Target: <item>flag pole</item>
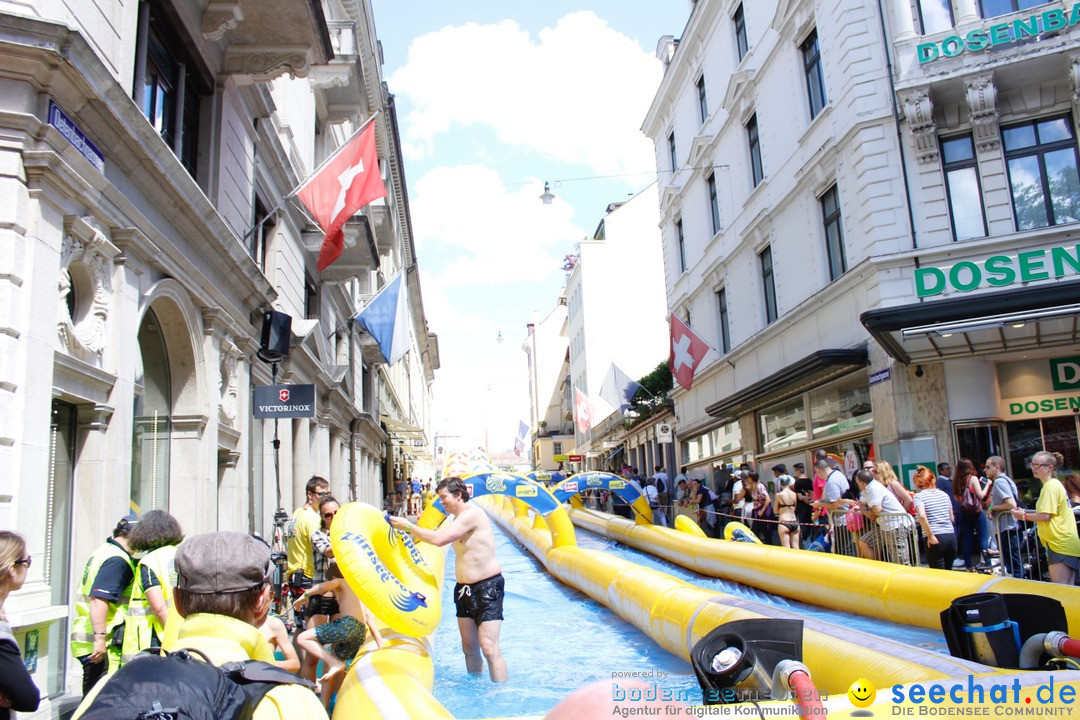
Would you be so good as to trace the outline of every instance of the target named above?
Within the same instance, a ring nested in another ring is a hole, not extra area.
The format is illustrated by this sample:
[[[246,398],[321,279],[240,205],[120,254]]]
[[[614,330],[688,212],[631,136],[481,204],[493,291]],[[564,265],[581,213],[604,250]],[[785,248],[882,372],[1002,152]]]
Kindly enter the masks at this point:
[[[336,157],[339,151],[353,141],[373,121],[381,114],[381,110],[376,110],[353,134],[340,145],[316,168],[297,186],[289,193],[284,198],[288,199],[300,192],[308,183],[318,175],[320,171]]]

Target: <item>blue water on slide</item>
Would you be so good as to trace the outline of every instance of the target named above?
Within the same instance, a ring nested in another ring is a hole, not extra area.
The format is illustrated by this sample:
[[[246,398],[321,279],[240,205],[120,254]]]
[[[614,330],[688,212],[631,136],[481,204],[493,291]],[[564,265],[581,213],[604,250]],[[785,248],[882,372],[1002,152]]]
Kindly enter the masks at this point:
[[[507,583],[500,645],[508,667],[510,681],[503,685],[492,685],[486,673],[476,678],[466,672],[459,637],[453,597],[454,577],[454,551],[447,555],[442,621],[434,636],[435,697],[458,718],[480,718],[543,715],[571,691],[595,681],[621,682],[613,673],[651,672],[655,677],[645,680],[671,692],[673,696],[700,703],[700,687],[689,663],[666,652],[643,633],[588,597],[553,578],[533,556],[495,525],[497,554]],[[899,641],[947,653],[942,633],[821,608],[790,600],[738,584],[701,575],[577,528],[578,545],[607,552],[617,557],[664,572],[698,586],[771,605],[846,627],[875,633]]]

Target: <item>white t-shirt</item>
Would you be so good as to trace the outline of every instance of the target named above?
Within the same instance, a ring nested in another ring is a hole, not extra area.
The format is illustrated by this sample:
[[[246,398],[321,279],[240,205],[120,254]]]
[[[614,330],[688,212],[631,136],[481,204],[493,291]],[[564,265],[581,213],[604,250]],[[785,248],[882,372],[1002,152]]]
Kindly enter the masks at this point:
[[[860,496],[869,509],[880,508],[880,514],[877,519],[879,526],[884,530],[894,530],[909,524],[911,519],[895,496],[883,485],[875,479],[868,483]]]

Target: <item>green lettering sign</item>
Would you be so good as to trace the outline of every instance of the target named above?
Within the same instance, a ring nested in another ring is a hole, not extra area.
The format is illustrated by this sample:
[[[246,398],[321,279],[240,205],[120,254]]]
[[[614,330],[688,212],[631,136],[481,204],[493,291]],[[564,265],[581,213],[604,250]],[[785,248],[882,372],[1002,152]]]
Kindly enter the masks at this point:
[[[1055,391],[1080,390],[1080,356],[1069,356],[1071,357],[1056,358],[1049,361],[1053,387]]]
[[[1022,282],[1029,282],[1039,280],[1044,280],[1049,278],[1049,273],[1043,270],[1043,259],[1045,255],[1045,250],[1037,250],[1035,251],[1020,252],[1017,256],[1020,269],[1020,278]]]
[[[917,292],[917,297],[924,297],[936,295],[944,291],[946,286],[946,277],[944,272],[938,268],[930,267],[925,268],[916,268],[915,272],[915,276]]]
[[[939,42],[926,42],[918,44],[915,51],[920,65],[944,58],[956,57],[966,52],[979,52],[989,47],[1011,44],[1029,38],[1056,32],[1080,23],[1080,1],[1073,4],[1067,16],[1064,9],[1052,9],[1017,19],[1007,23],[999,23],[969,31],[964,37],[949,34]]]
[[[992,255],[983,260],[960,260],[945,268],[928,266],[914,268],[916,296],[920,298],[933,296],[949,292],[970,292],[982,286],[1005,287],[1020,282],[1027,283],[1080,275],[1080,244],[1017,252],[1016,256],[1004,255]]]

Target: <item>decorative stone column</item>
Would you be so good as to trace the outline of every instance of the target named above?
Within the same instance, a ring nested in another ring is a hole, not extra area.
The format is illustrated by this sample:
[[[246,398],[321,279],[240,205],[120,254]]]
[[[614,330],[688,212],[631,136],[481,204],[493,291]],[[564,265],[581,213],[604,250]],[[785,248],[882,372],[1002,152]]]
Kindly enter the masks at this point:
[[[976,0],[953,0],[953,4],[955,24],[957,27],[980,20],[981,16],[976,6]]]
[[[893,40],[899,41],[914,39],[917,35],[915,31],[912,10],[909,0],[890,0],[890,3],[896,36]]]
[[[936,125],[933,119],[933,105],[928,88],[920,88],[906,93],[902,97],[906,120],[914,141],[916,158],[920,164],[936,162],[939,154],[939,149],[936,131]]]
[[[973,77],[966,80],[966,96],[970,112],[975,145],[979,151],[988,151],[997,149],[1000,143],[999,128],[998,124],[999,116],[996,105],[996,89],[992,73]]]

